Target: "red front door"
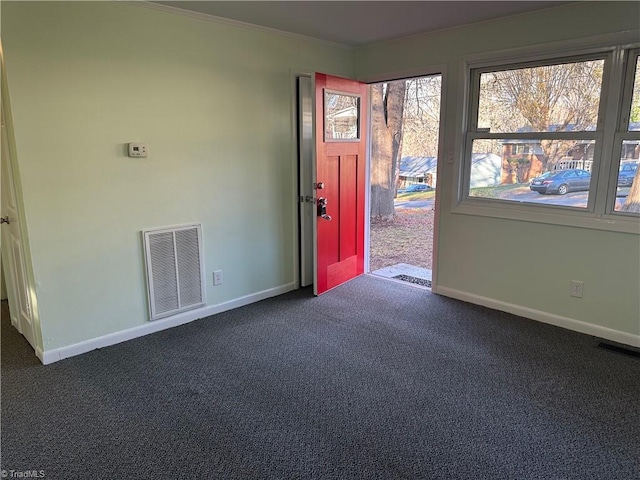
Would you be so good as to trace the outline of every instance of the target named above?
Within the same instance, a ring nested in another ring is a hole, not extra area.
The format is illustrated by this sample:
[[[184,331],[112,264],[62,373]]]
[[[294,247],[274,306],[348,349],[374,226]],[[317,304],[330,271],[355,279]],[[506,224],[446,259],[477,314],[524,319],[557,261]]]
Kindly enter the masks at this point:
[[[316,165],[315,192],[317,212],[316,223],[316,261],[314,293],[318,295],[364,273],[365,166],[366,150],[367,85],[359,82],[323,74],[315,74],[316,111]]]

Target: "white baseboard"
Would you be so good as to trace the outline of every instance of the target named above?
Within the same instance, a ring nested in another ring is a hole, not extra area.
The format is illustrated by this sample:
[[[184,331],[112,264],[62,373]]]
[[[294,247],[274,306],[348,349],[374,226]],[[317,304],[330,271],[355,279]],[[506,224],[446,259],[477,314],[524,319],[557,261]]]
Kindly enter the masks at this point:
[[[45,366],[63,359],[79,355],[97,349],[102,348],[188,323],[203,318],[240,307],[289,292],[297,288],[296,282],[288,284],[241,297],[227,302],[181,313],[177,315],[147,323],[122,331],[106,335],[71,345],[42,352],[40,348],[36,349],[36,355]],[[623,344],[640,347],[640,335],[636,335],[529,308],[441,286],[437,286],[437,294],[506,312],[538,321]]]
[[[605,339],[615,342],[636,347],[640,347],[640,335],[628,333],[554,314],[481,296],[450,288],[439,286],[437,289],[437,294],[502,311],[545,323],[564,328],[581,333]]]
[[[106,347],[167,329],[182,325],[206,317],[254,303],[265,299],[283,294],[296,289],[295,282],[245,296],[219,304],[207,306],[150,322],[128,329],[67,346],[45,351],[39,350],[35,352],[45,366],[63,359],[79,355],[97,349]]]

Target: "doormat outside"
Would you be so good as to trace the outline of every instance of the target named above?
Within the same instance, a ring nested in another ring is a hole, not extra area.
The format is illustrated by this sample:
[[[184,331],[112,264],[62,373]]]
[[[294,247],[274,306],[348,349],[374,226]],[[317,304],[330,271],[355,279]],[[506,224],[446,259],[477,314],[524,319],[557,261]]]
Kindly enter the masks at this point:
[[[407,275],[402,274],[392,277],[392,278],[411,283],[426,287],[431,288],[432,284],[431,280],[419,278]]]

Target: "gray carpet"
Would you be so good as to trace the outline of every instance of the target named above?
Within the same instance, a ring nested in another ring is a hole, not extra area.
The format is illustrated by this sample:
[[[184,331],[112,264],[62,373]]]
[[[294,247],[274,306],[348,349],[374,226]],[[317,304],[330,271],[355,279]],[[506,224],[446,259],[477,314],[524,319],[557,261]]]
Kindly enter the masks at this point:
[[[640,360],[596,348],[599,339],[431,294],[425,290],[365,275],[317,299],[306,289],[44,367],[39,364],[23,338],[9,324],[4,309],[2,323],[1,468],[8,471],[42,470],[49,479],[640,479]]]

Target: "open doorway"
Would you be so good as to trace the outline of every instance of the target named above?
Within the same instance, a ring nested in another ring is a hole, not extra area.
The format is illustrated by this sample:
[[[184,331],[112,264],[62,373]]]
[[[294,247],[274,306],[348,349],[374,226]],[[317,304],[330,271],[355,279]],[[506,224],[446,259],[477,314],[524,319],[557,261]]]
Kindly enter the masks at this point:
[[[427,288],[431,288],[433,265],[433,240],[439,139],[442,92],[442,74],[371,84],[371,179],[369,250],[369,269],[371,273],[396,280],[407,282]]]

